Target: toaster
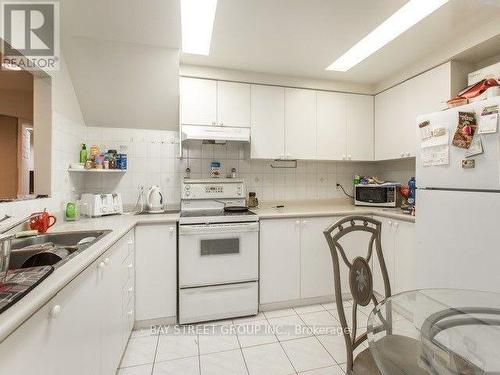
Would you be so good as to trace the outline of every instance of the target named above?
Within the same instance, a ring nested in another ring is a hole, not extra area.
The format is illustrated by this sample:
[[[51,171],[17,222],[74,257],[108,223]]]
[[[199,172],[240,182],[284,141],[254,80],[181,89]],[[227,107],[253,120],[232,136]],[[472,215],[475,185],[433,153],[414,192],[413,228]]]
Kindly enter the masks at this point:
[[[121,195],[118,193],[114,193],[112,194],[82,194],[80,199],[81,209],[82,214],[91,217],[99,217],[107,215],[119,214],[123,214],[123,205]]]

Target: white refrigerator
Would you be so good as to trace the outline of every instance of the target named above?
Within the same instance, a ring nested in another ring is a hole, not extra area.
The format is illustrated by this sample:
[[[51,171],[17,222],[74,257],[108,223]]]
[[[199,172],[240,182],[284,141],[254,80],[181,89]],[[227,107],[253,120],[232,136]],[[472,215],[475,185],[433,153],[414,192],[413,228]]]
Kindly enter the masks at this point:
[[[416,250],[417,288],[429,288],[442,287],[487,290],[500,292],[500,131],[479,135],[477,128],[474,140],[481,138],[483,153],[469,158],[474,160],[474,168],[463,168],[462,163],[465,158],[465,149],[453,146],[452,141],[458,122],[458,112],[475,112],[476,121],[491,125],[481,113],[485,107],[500,106],[500,96],[444,111],[417,117],[417,137],[416,179],[417,183],[416,212],[416,233],[417,243]],[[425,121],[429,121],[428,129],[422,130],[418,126]],[[429,132],[433,130],[439,136],[428,138]]]

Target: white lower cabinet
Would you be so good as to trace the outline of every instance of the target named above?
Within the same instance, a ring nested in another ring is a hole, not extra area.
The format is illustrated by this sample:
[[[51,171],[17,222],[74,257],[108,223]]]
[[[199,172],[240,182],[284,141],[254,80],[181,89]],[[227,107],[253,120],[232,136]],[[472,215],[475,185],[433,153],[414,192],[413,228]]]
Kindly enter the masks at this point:
[[[260,304],[284,303],[313,298],[326,301],[334,297],[334,281],[333,264],[330,251],[323,232],[329,226],[343,217],[312,217],[308,218],[267,219],[261,220],[260,243]],[[413,266],[414,248],[414,224],[397,220],[379,219],[383,222],[382,233],[382,247],[393,293],[403,290],[412,289],[414,274]],[[367,257],[370,233],[366,232],[349,233],[339,241],[350,262],[358,256]],[[350,292],[348,267],[339,255],[341,286],[343,298],[349,298]],[[376,254],[373,253],[373,267],[374,289],[383,295],[383,284]]]
[[[260,304],[280,302],[299,299],[300,297],[300,219],[290,219],[261,220],[260,225]]]
[[[290,301],[309,298],[322,298],[329,300],[334,296],[333,265],[330,250],[324,236],[323,231],[330,225],[341,219],[341,217],[313,217],[309,218],[277,219],[261,220],[260,261],[260,304],[266,304]],[[356,233],[348,235],[340,241],[350,261],[359,255],[366,256],[369,236],[367,233]],[[340,263],[342,292],[345,296],[349,294],[348,269],[341,259]]]
[[[136,269],[135,288],[135,321],[143,321],[157,319],[171,318],[176,316],[177,304],[177,232],[176,223],[170,224],[158,224],[138,225],[135,230],[136,239],[135,250]]]
[[[125,326],[122,311],[122,300],[124,292],[123,277],[125,270],[123,266],[123,253],[129,250],[128,242],[133,241],[133,230],[114,245],[65,287],[45,305],[0,344],[0,373],[22,375],[58,375],[75,374],[87,375],[92,374],[111,375],[115,374],[124,349],[123,342],[124,337],[129,338],[131,326]]]
[[[391,219],[381,218],[382,226],[381,245],[391,287],[391,294],[399,293],[403,291],[415,289],[416,284],[415,255],[415,223]],[[377,256],[374,253],[373,262],[373,269],[374,289],[379,295],[384,295],[384,284]]]
[[[394,272],[394,287],[393,294],[416,289],[416,247],[415,224],[413,223],[401,221],[393,221],[393,225],[395,226],[395,249]]]

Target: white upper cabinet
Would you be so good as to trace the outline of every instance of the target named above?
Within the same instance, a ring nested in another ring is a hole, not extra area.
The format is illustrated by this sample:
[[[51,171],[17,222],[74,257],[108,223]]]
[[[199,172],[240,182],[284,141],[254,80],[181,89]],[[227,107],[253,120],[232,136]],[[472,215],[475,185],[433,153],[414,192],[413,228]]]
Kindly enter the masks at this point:
[[[400,152],[401,135],[399,134],[402,126],[402,122],[401,118],[403,109],[402,106],[404,101],[403,92],[403,87],[399,85],[391,89],[381,93],[375,96],[375,159],[378,160],[392,159],[401,157]]]
[[[284,109],[284,88],[272,86],[252,85],[251,90],[251,158],[256,159],[275,159],[284,158],[284,120],[285,116]]]
[[[180,108],[181,124],[188,125],[222,126],[239,127],[250,127],[250,84],[181,77],[180,83]]]
[[[346,159],[346,144],[347,140],[346,123],[346,95],[341,93],[327,92],[317,92],[317,126],[316,130],[317,138],[317,159],[322,160],[341,160]]]
[[[250,85],[246,84],[230,82],[218,81],[218,109],[217,114],[218,125],[222,126],[239,127],[250,127],[250,105],[251,101],[250,97]]]
[[[455,70],[453,63],[445,63],[416,77],[402,83],[375,96],[375,160],[381,160],[414,157],[416,153],[417,138],[416,117],[419,115],[438,111],[444,108],[445,104],[457,87],[462,87],[463,83],[462,74],[459,70]]]
[[[346,94],[346,102],[347,144],[347,160],[354,160],[370,161],[374,159],[374,96],[364,95]]]
[[[285,158],[292,159],[316,159],[316,91],[301,89],[285,88]]]
[[[180,107],[181,124],[194,125],[215,125],[217,121],[217,81],[202,79],[187,78],[183,77],[180,80]]]

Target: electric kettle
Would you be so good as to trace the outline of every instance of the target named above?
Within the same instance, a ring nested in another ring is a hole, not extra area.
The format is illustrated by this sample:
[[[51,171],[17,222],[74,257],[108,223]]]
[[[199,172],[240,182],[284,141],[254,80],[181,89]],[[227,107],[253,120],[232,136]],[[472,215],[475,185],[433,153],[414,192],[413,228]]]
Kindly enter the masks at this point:
[[[147,212],[150,213],[162,213],[164,212],[163,205],[163,197],[159,186],[153,185],[149,190],[147,194]]]

